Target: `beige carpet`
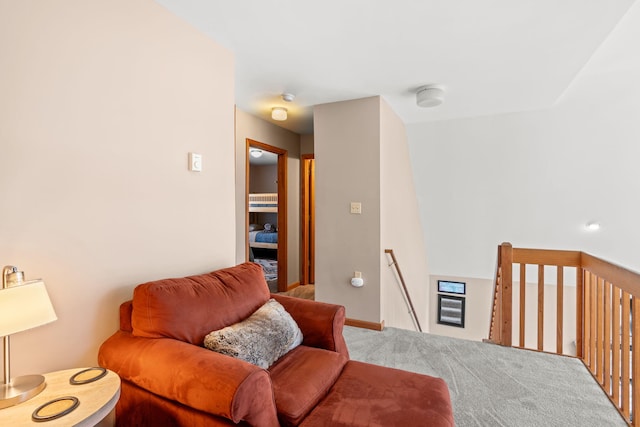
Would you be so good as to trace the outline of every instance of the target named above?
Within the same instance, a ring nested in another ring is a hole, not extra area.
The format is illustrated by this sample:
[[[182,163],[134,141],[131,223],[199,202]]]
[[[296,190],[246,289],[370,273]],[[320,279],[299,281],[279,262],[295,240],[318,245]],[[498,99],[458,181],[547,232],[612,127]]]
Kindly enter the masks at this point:
[[[623,427],[627,425],[582,363],[577,359],[422,333],[386,327],[383,333],[346,326],[344,334],[352,359],[412,371],[443,378],[449,386],[457,427]]]

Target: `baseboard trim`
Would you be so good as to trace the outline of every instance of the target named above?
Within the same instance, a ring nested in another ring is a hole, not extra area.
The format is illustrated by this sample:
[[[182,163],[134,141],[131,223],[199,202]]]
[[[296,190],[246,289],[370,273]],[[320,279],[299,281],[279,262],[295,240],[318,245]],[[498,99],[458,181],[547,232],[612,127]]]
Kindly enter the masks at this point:
[[[299,282],[295,282],[288,285],[287,290],[288,291],[290,291],[300,286],[300,282],[298,281]]]
[[[355,319],[345,318],[345,325],[378,331],[384,330],[384,320],[379,323],[366,321]]]

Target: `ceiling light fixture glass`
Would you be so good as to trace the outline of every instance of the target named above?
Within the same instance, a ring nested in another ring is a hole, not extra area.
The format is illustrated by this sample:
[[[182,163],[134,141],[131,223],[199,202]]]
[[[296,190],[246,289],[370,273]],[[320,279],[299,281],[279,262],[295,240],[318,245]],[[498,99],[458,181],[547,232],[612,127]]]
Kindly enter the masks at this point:
[[[278,121],[283,121],[287,120],[287,109],[283,107],[273,107],[272,110],[272,119]]]
[[[250,155],[254,158],[259,158],[263,155],[263,151],[260,149],[250,149]]]
[[[444,88],[439,85],[426,85],[419,88],[416,93],[416,102],[419,107],[427,108],[437,106],[443,103],[444,99]]]
[[[596,231],[600,229],[600,223],[593,221],[588,223],[585,226],[586,229],[592,231]]]

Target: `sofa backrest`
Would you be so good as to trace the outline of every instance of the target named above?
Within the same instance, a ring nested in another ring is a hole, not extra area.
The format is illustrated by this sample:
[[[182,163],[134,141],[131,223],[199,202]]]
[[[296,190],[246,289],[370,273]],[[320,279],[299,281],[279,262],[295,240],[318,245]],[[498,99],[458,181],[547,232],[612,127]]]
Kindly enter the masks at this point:
[[[209,332],[231,325],[247,318],[271,297],[260,265],[252,263],[245,263],[237,266],[219,270],[210,273],[182,278],[166,279],[141,284],[134,289],[131,318],[133,335],[143,337],[156,338],[169,337],[197,345],[202,345],[204,338]]]

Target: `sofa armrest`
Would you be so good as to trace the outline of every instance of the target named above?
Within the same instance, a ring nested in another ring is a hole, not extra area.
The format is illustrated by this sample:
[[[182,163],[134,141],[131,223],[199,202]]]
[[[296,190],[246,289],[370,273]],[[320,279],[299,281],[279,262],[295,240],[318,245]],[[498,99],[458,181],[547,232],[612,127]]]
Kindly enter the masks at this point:
[[[271,297],[277,300],[295,320],[302,332],[304,337],[303,344],[308,346],[320,348],[337,352],[349,357],[348,350],[343,335],[343,329],[345,318],[345,309],[343,306],[287,296],[272,294]]]
[[[230,419],[236,423],[244,421],[253,426],[279,426],[272,385],[268,372],[254,365],[184,342],[167,338],[150,338],[136,337],[127,332],[118,331],[103,343],[99,350],[98,361],[100,365],[117,373],[121,378],[155,394],[205,412]]]

